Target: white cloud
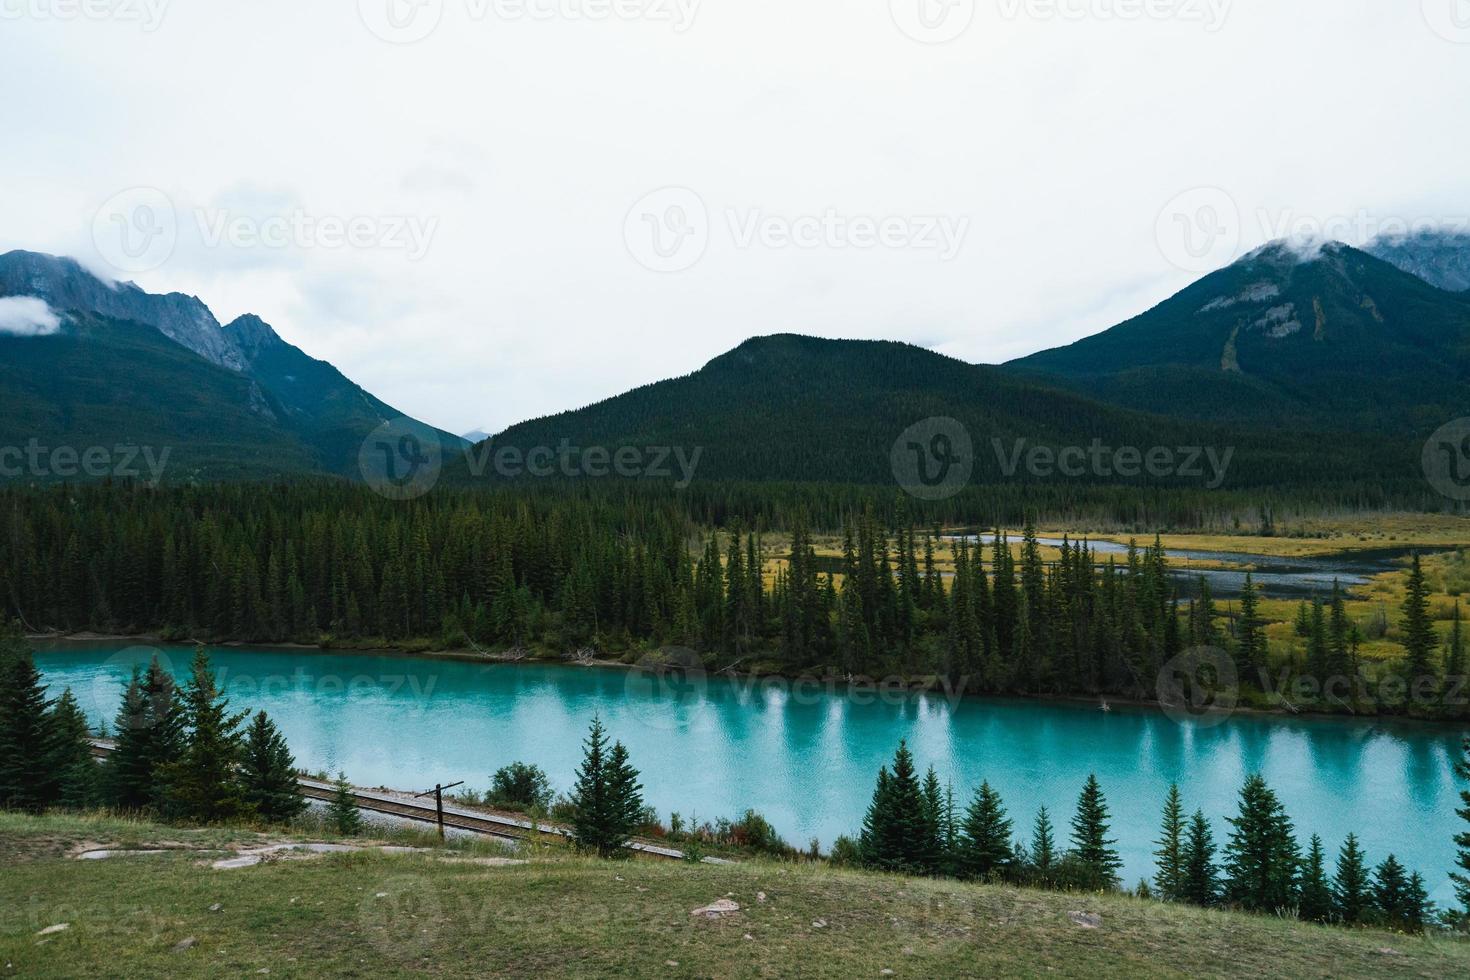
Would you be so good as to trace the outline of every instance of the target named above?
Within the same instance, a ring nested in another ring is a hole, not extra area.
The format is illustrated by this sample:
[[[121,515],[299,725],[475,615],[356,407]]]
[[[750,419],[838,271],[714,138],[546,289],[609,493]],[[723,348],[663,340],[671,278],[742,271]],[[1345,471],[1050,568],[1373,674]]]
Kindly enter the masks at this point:
[[[32,297],[13,296],[0,298],[0,334],[27,337],[43,336],[56,333],[60,327],[60,319],[43,299]]]
[[[387,44],[363,26],[356,2],[173,0],[155,31],[124,23],[6,21],[0,60],[32,96],[0,105],[0,186],[5,188],[0,247],[89,256],[97,207],[128,187],[159,188],[176,206],[179,242],[166,263],[145,273],[117,273],[149,290],[198,294],[224,321],[254,311],[313,356],[327,359],[387,402],[450,431],[501,427],[692,370],[752,335],[780,331],[938,343],[949,355],[991,363],[1070,341],[1142,311],[1198,277],[1171,265],[1154,237],[1164,205],[1191,188],[1222,188],[1240,210],[1242,255],[1278,227],[1323,226],[1367,208],[1376,220],[1470,213],[1463,172],[1470,127],[1444,124],[1462,116],[1470,59],[1426,24],[1419,3],[1254,0],[1143,5],[1180,16],[1129,20],[1094,15],[1110,5],[1015,3],[980,3],[967,30],[944,45],[919,44],[895,24],[894,3],[704,2],[682,33],[663,21],[495,18],[504,5],[446,0],[439,29],[415,44]],[[943,263],[930,251],[883,248],[738,248],[725,215],[755,211],[790,222],[831,209],[849,217],[947,216],[972,222],[958,257]],[[259,220],[284,211],[311,217],[439,220],[422,259],[403,249],[206,247],[198,230],[198,208]],[[699,193],[717,232],[693,268],[665,275],[637,264],[622,237],[631,206],[670,185]],[[108,153],[75,153],[77,132]],[[1224,12],[1223,22],[1198,22],[1189,11]],[[584,9],[582,4],[542,3],[536,10]]]

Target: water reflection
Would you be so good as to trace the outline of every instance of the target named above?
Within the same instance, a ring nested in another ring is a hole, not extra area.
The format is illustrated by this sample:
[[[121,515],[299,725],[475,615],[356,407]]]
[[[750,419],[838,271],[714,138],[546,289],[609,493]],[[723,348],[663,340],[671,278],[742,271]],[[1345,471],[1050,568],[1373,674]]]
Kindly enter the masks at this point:
[[[1053,704],[860,691],[848,696],[819,687],[715,677],[648,682],[621,670],[540,665],[493,665],[394,657],[226,648],[211,652],[235,706],[266,709],[280,724],[301,764],[313,769],[344,770],[357,782],[413,789],[463,779],[483,789],[496,768],[516,760],[540,764],[563,792],[571,787],[587,725],[597,713],[642,770],[647,800],[659,810],[710,819],[756,807],[796,846],[858,832],[878,767],[889,762],[900,736],[908,739],[921,769],[932,765],[963,807],[983,778],[1001,792],[1020,835],[1028,832],[1038,806],[1050,807],[1062,837],[1085,775],[1095,771],[1107,794],[1129,883],[1151,872],[1160,805],[1170,782],[1179,782],[1188,809],[1203,808],[1223,841],[1244,775],[1260,770],[1283,797],[1303,839],[1316,831],[1333,853],[1348,830],[1357,831],[1375,862],[1393,850],[1404,863],[1423,871],[1432,892],[1447,887],[1458,799],[1450,764],[1457,746],[1454,733],[1399,724],[1241,715],[1213,728],[1174,722],[1159,712],[1118,706],[1106,713],[1091,704]],[[149,650],[125,651],[115,644],[69,644],[40,652],[37,662],[51,685],[71,685],[94,722],[112,721],[133,663],[146,663]],[[170,647],[170,666],[182,677],[191,652]]]

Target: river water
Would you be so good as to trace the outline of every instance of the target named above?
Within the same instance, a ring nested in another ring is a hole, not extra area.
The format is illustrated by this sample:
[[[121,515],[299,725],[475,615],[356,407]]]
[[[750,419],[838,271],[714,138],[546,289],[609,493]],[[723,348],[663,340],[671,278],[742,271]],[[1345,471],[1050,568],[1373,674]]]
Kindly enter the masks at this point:
[[[532,664],[488,664],[394,656],[230,647],[211,650],[212,661],[235,708],[265,709],[283,729],[301,767],[345,772],[355,783],[418,790],[463,779],[485,789],[495,768],[517,760],[541,765],[560,792],[570,788],[587,726],[595,714],[628,746],[651,805],[704,820],[757,808],[795,845],[858,832],[879,766],[890,761],[899,738],[907,738],[921,766],[933,765],[964,803],[983,777],[1001,792],[1019,833],[1028,835],[1038,805],[1049,807],[1061,841],[1086,774],[1096,772],[1109,801],[1128,885],[1151,873],[1160,806],[1170,781],[1178,781],[1189,809],[1204,808],[1223,844],[1239,786],[1248,772],[1261,771],[1283,799],[1302,839],[1319,832],[1333,856],[1347,831],[1357,832],[1375,864],[1390,852],[1423,874],[1434,899],[1449,903],[1457,788],[1452,770],[1457,733],[1406,724],[1246,715],[1179,722],[1156,710],[925,695],[860,693],[718,677],[660,681],[649,673],[605,668]],[[156,649],[112,642],[42,644],[36,659],[54,694],[69,685],[94,723],[113,720],[133,664],[144,664]],[[176,675],[187,672],[191,649],[158,648]]]

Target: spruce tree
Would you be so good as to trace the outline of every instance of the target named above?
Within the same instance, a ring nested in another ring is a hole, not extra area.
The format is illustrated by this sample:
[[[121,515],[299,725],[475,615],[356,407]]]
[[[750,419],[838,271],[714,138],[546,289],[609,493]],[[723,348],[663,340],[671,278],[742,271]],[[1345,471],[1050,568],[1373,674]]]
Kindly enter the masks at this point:
[[[1233,828],[1225,849],[1225,897],[1228,902],[1246,910],[1275,912],[1295,905],[1299,855],[1290,820],[1275,794],[1258,773],[1248,777],[1240,793],[1238,816],[1228,819]]]
[[[294,760],[285,739],[264,711],[260,711],[254,717],[246,732],[241,756],[240,773],[245,804],[263,821],[275,823],[287,823],[306,809],[307,801],[301,794]]]
[[[1405,665],[1411,689],[1422,678],[1434,676],[1432,659],[1437,643],[1437,637],[1433,627],[1429,603],[1430,589],[1422,570],[1419,555],[1415,553],[1412,559],[1402,610],[1401,629],[1405,651]]]
[[[1404,926],[1409,932],[1421,932],[1434,915],[1434,904],[1429,899],[1422,875],[1416,871],[1410,875],[1405,901]]]
[[[948,863],[951,856],[947,851],[944,832],[945,807],[944,794],[934,768],[929,766],[921,790],[923,796],[925,821],[924,831],[926,847],[925,866],[931,873],[940,874]]]
[[[1446,642],[1444,663],[1445,683],[1441,689],[1447,705],[1453,709],[1462,708],[1464,704],[1448,705],[1452,692],[1463,699],[1465,686],[1464,681],[1467,669],[1460,604],[1457,598],[1454,609],[1454,617],[1451,632]]]
[[[71,691],[67,687],[51,712],[51,744],[48,751],[48,765],[56,777],[58,785],[56,802],[69,809],[88,809],[101,803],[100,769],[92,750],[91,733],[84,715]]]
[[[1333,884],[1333,902],[1335,915],[1344,923],[1352,924],[1361,922],[1370,908],[1370,886],[1366,862],[1355,835],[1349,832],[1339,853]]]
[[[1046,807],[1042,806],[1038,810],[1034,824],[1029,850],[1032,871],[1040,884],[1046,885],[1051,882],[1056,861],[1054,829]]]
[[[865,818],[860,844],[865,865],[875,869],[916,874],[927,873],[927,834],[928,820],[923,794],[906,741],[901,740],[894,759],[892,773],[885,767],[880,771],[873,798]]]
[[[1109,813],[1105,798],[1094,774],[1089,774],[1072,820],[1071,855],[1082,867],[1084,874],[1084,885],[1091,889],[1109,890],[1117,887],[1119,880],[1117,873],[1123,864],[1113,846],[1117,841],[1106,838],[1109,828]]]
[[[1333,917],[1333,897],[1325,866],[1325,858],[1320,835],[1313,834],[1310,840],[1307,856],[1301,872],[1298,917],[1305,921],[1326,923]]]
[[[249,813],[239,775],[234,771],[242,756],[241,724],[248,713],[231,714],[227,699],[219,690],[205,650],[201,644],[196,649],[189,682],[182,696],[187,728],[184,750],[176,762],[168,766],[165,775],[168,786],[167,812],[189,820],[212,823],[236,820]]]
[[[1197,810],[1191,819],[1187,836],[1183,849],[1183,878],[1181,891],[1183,900],[1204,907],[1215,905],[1218,895],[1218,875],[1214,861],[1216,850],[1212,829],[1202,811]]]
[[[1409,881],[1405,870],[1392,853],[1375,868],[1371,888],[1371,898],[1375,920],[1394,929],[1404,929],[1405,917],[1409,910]]]
[[[57,776],[50,764],[52,726],[49,714],[52,703],[46,699],[44,688],[30,652],[21,641],[19,631],[11,625],[0,638],[0,807],[38,813],[56,800]]]
[[[607,858],[621,856],[638,824],[642,807],[638,774],[629,763],[626,750],[619,741],[609,746],[607,735],[599,717],[594,717],[584,744],[584,760],[578,772],[571,800],[573,809],[572,838],[582,850]]]
[[[352,787],[346,778],[345,772],[340,772],[334,783],[334,795],[327,808],[327,822],[340,836],[355,836],[361,832],[363,824],[361,816],[352,793]]]
[[[1008,819],[1000,795],[986,782],[982,782],[967,810],[961,833],[957,865],[963,877],[983,880],[1010,875],[1014,852],[1011,839],[1012,820]]]
[[[1166,901],[1178,901],[1182,897],[1184,874],[1184,843],[1185,821],[1182,803],[1177,783],[1171,785],[1164,804],[1160,839],[1155,842],[1159,848],[1154,852],[1159,866],[1153,882],[1160,898]]]

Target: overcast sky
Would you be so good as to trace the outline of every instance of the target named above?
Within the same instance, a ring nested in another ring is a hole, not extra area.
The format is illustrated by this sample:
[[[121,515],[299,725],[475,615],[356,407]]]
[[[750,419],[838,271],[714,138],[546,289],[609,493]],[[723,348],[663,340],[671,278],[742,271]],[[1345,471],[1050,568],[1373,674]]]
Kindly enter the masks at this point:
[[[69,254],[151,290],[196,293],[224,321],[250,311],[401,410],[454,431],[498,428],[692,370],[751,335],[779,332],[906,340],[971,361],[996,362],[1080,338],[1146,309],[1214,265],[1281,233],[1318,229],[1350,241],[1400,220],[1463,222],[1470,213],[1470,2],[1461,0],[742,0],[15,0],[0,0],[0,246]]]

